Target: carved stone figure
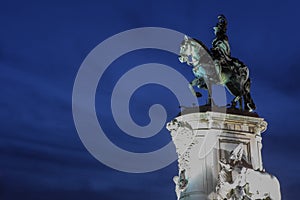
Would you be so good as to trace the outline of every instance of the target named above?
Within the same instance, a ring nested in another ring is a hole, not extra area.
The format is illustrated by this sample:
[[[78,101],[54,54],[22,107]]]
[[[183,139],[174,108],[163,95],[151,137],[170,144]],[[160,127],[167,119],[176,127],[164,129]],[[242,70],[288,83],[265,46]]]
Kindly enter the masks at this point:
[[[169,123],[167,124],[167,128],[170,132],[171,130],[172,139],[175,144],[178,157],[178,161],[179,175],[174,177],[173,180],[176,185],[176,190],[177,198],[180,199],[181,195],[186,189],[188,185],[191,171],[190,161],[191,157],[190,156],[190,152],[192,148],[196,143],[197,145],[197,141],[195,141],[195,134],[191,126],[188,122],[183,121],[179,121],[175,119]]]
[[[225,199],[229,200],[266,199],[270,199],[274,200],[281,199],[281,196],[279,188],[279,183],[277,179],[273,176],[265,172],[259,171],[246,167],[245,166],[242,161],[243,151],[243,144],[240,144],[235,148],[230,157],[228,161],[220,161],[221,170],[220,170],[218,178],[218,183],[216,189],[217,196],[218,200],[222,200]]]
[[[185,169],[183,170],[181,170],[179,177],[177,176],[174,177],[173,180],[175,182],[176,186],[176,190],[177,198],[180,199],[181,193],[182,192],[187,188],[188,181],[186,177],[185,172],[186,172]]]
[[[214,29],[216,37],[213,41],[211,51],[200,41],[185,36],[182,44],[181,42],[179,59],[183,64],[184,62],[193,67],[192,71],[193,71],[195,78],[190,84],[189,87],[193,94],[198,97],[202,96],[200,92],[195,92],[193,88],[195,86],[202,89],[206,89],[209,91],[208,104],[212,104],[211,93],[210,95],[212,84],[217,84],[224,85],[235,98],[232,101],[232,107],[236,106],[238,101],[240,105],[240,109],[243,109],[242,100],[244,100],[244,110],[253,111],[256,107],[250,93],[250,86],[249,69],[245,64],[236,58],[231,57],[230,47],[226,33],[227,29],[227,21],[224,15],[220,15],[218,18],[218,22]]]

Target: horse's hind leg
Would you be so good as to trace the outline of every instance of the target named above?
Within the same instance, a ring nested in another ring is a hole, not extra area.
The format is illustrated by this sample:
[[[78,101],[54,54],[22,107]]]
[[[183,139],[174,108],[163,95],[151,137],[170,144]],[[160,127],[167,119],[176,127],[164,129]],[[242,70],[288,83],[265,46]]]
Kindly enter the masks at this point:
[[[245,106],[244,104],[244,109],[250,112],[251,112],[256,109],[256,106],[249,92],[248,94],[244,95],[244,102]]]
[[[236,84],[234,84],[231,82],[227,82],[226,85],[227,88],[230,93],[235,97],[231,102],[231,108],[236,108],[237,102],[240,101],[241,97],[239,89]]]
[[[250,91],[251,82],[249,78],[248,79],[245,84],[244,87],[245,94],[244,97],[244,109],[249,111],[250,112],[251,112],[256,109],[256,106],[251,96]]]
[[[239,109],[242,110],[243,110],[243,99],[241,98],[239,98]]]

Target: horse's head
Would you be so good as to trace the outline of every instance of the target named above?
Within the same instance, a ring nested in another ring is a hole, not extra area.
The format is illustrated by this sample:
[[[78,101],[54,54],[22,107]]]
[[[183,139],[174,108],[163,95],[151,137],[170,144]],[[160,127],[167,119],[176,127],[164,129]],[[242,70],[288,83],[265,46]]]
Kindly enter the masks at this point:
[[[199,53],[196,51],[199,51],[199,48],[197,48],[198,45],[196,41],[193,40],[195,39],[190,38],[185,35],[183,40],[180,46],[180,51],[179,56],[178,58],[181,63],[185,63],[185,62],[189,65],[196,66],[199,61]]]
[[[178,58],[181,63],[187,62],[187,64],[189,64],[188,59],[189,59],[190,51],[189,39],[185,34],[184,39],[181,44],[180,47],[180,51],[179,56]]]
[[[215,83],[219,83],[220,76],[219,78],[219,71],[221,71],[215,67],[217,67],[211,57],[209,49],[200,41],[196,39],[187,37],[188,36],[184,36],[184,40],[182,42],[180,46],[179,61],[182,63],[186,63],[192,67],[193,67],[193,72],[195,76],[195,77],[200,78],[208,79],[214,81]]]

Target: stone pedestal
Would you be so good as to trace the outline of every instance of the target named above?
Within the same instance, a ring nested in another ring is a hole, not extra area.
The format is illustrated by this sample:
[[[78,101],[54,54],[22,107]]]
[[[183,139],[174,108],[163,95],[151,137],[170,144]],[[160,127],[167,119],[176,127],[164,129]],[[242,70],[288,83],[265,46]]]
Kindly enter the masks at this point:
[[[228,159],[235,148],[240,145],[243,149],[243,161],[248,165],[248,168],[256,170],[263,171],[263,166],[261,153],[262,143],[261,133],[265,131],[267,127],[267,123],[262,118],[214,112],[201,112],[182,115],[176,118],[167,124],[167,128],[171,133],[172,139],[175,145],[178,156],[178,160],[179,172],[178,176],[174,177],[174,181],[176,184],[176,192],[179,200],[192,200],[217,199],[216,192],[216,187],[218,183],[218,177],[221,169],[220,162]]]

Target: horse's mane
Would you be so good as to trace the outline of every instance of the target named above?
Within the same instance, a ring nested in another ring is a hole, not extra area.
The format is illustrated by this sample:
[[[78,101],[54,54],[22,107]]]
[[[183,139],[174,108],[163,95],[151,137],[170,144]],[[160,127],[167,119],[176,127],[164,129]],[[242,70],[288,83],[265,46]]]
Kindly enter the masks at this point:
[[[211,54],[210,50],[209,50],[205,44],[199,40],[195,38],[192,38],[192,39],[201,45],[207,52],[207,53]]]

